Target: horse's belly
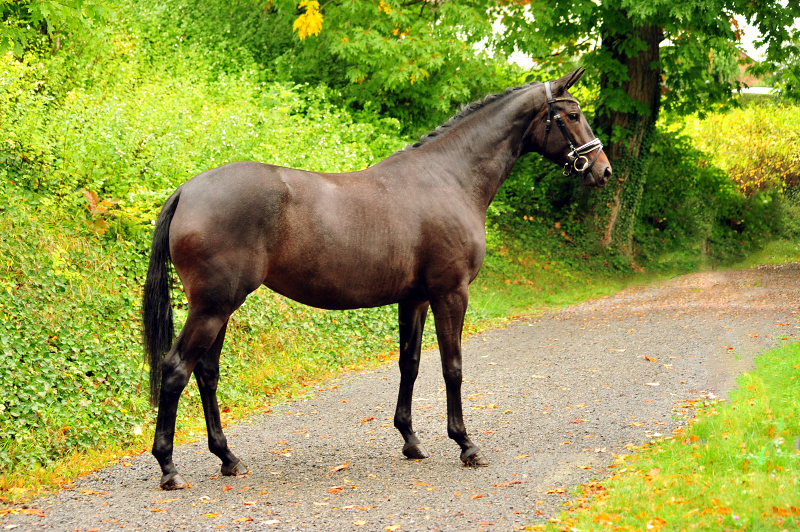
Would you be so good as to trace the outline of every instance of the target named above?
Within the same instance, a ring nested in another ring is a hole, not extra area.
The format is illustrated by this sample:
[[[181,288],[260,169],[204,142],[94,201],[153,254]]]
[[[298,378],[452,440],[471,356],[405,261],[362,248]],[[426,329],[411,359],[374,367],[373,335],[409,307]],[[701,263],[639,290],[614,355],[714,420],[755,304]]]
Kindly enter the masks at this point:
[[[296,267],[291,270],[271,269],[264,282],[265,286],[291,299],[314,307],[335,310],[375,307],[395,303],[401,300],[415,297],[417,290],[411,274],[406,269],[395,267],[383,268],[367,265],[344,265],[328,264],[321,268]]]

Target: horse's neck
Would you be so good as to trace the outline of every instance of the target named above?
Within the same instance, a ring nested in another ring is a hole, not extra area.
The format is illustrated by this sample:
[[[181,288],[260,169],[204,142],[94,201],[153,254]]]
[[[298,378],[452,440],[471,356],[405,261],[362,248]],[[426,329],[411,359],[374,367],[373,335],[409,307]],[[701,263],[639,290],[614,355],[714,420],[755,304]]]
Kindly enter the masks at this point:
[[[467,117],[449,132],[430,145],[429,150],[432,157],[441,157],[445,168],[458,180],[461,186],[474,203],[475,207],[485,212],[494,197],[510,173],[514,165],[522,154],[522,139],[531,117],[530,103],[524,100],[525,94],[513,94]]]

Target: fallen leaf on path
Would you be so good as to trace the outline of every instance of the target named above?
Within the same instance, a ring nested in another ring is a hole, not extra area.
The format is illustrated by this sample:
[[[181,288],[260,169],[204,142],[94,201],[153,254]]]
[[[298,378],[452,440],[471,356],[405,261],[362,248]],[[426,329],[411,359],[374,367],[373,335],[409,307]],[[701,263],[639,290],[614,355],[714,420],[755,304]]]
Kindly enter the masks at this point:
[[[650,386],[658,386],[661,384],[657,382],[652,382],[654,383],[645,383],[645,385]]]
[[[517,456],[516,455],[515,459],[520,459],[530,457],[530,454],[525,454]]]
[[[362,520],[357,520],[352,523],[356,526],[364,526],[366,523],[366,521]]]
[[[157,508],[153,508],[152,507],[151,512],[159,512],[166,511],[166,509]]]
[[[327,491],[329,493],[336,494],[340,493],[343,489],[343,486],[333,486],[335,487],[328,488]]]
[[[470,499],[477,499],[485,497],[483,496],[485,495],[478,493],[480,494],[476,494],[470,497]]]
[[[651,362],[656,363],[657,361],[657,360],[648,356],[644,356],[645,360]]]
[[[101,495],[107,492],[103,491],[87,490],[80,490],[80,493],[84,494],[97,495]]]
[[[413,482],[413,485],[420,486],[429,486],[429,484],[425,482]]]
[[[331,467],[331,470],[336,472],[345,470],[349,466],[350,462],[344,462],[346,463],[337,466]]]
[[[227,485],[225,486],[223,486],[222,491],[225,492],[233,489],[233,486]]]
[[[203,515],[208,518],[214,518],[218,516],[218,514],[216,513],[207,513]]]
[[[251,517],[241,517],[243,518],[239,518],[232,520],[235,522],[248,522],[253,521],[253,518]]]
[[[572,443],[571,441],[564,441],[566,442],[561,442],[560,445],[568,445]]]
[[[565,492],[564,488],[553,488],[555,489],[550,489],[545,491],[546,494],[561,494],[565,493]]]
[[[493,484],[494,487],[506,487],[518,484],[526,483],[530,481],[515,480],[514,480],[506,482],[498,483]]]
[[[275,525],[281,522],[277,519],[271,519],[263,522],[264,524],[271,525]]]
[[[373,416],[368,416],[361,420],[360,422],[367,422],[375,420],[375,417]]]
[[[591,468],[591,466],[581,465],[576,465],[576,467],[582,469],[586,470],[590,470]]]
[[[401,525],[390,525],[383,528],[388,532],[392,532],[401,528]]]
[[[243,504],[248,506],[252,506],[257,504],[257,501],[244,501]]]
[[[578,419],[571,422],[569,423],[576,424],[577,424],[585,422],[590,422],[590,420],[588,419]]]
[[[645,425],[647,423],[643,422],[631,422],[633,423],[628,423],[629,426],[640,427]]]

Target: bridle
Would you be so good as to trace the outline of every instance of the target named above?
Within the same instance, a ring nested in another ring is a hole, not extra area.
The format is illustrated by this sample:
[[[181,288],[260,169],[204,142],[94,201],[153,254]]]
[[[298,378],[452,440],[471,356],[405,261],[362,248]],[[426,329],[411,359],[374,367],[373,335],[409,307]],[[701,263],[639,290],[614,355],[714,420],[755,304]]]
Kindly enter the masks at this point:
[[[575,103],[579,106],[579,102],[572,98],[553,98],[549,80],[545,85],[547,97],[548,111],[548,118],[546,124],[545,138],[542,150],[546,147],[552,120],[555,120],[556,124],[569,145],[571,151],[567,155],[569,160],[564,166],[563,174],[567,176],[571,175],[574,171],[580,174],[584,179],[592,168],[602,151],[603,145],[599,139],[595,138],[587,143],[576,148],[572,139],[562,119],[560,114],[555,108],[555,103],[559,101],[567,101]],[[590,163],[586,155],[595,150],[598,151]]]

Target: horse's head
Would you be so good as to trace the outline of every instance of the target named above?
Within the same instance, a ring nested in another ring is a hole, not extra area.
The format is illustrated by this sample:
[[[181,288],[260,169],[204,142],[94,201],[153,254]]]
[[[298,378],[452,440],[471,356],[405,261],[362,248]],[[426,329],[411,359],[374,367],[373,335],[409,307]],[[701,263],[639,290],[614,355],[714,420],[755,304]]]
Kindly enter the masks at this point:
[[[612,170],[608,159],[602,150],[603,145],[594,135],[580,108],[578,101],[569,94],[568,90],[584,73],[585,69],[579,69],[568,74],[559,79],[536,87],[544,94],[543,105],[537,110],[525,136],[526,151],[536,151],[553,161],[563,165],[565,175],[576,174],[581,175],[584,186],[602,188],[607,184],[612,174]]]

